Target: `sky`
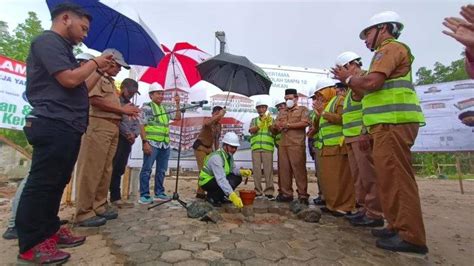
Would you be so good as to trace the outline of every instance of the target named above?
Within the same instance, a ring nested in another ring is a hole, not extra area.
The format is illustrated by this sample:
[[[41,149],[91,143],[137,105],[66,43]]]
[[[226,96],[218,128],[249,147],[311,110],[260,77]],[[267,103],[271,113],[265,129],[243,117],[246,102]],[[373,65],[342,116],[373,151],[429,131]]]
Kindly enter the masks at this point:
[[[326,69],[334,65],[335,58],[344,51],[351,50],[362,56],[365,67],[369,64],[372,54],[358,37],[361,30],[366,27],[370,16],[382,11],[393,10],[400,14],[405,27],[399,39],[409,45],[415,57],[414,70],[422,66],[432,68],[435,62],[447,64],[460,58],[463,47],[453,39],[440,32],[445,28],[442,24],[443,18],[449,16],[459,16],[460,7],[470,1],[438,0],[427,1],[411,0],[387,1],[383,0],[361,1],[263,1],[232,1],[226,0],[214,1],[148,0],[106,0],[111,5],[119,2],[135,10],[154,33],[160,42],[170,47],[176,42],[187,41],[213,55],[219,52],[219,45],[214,36],[215,31],[225,31],[228,45],[227,52],[247,56],[253,63],[258,63],[311,68]],[[28,11],[36,11],[46,30],[51,26],[47,3],[41,0],[0,0],[0,20],[7,22],[11,30],[24,21]]]

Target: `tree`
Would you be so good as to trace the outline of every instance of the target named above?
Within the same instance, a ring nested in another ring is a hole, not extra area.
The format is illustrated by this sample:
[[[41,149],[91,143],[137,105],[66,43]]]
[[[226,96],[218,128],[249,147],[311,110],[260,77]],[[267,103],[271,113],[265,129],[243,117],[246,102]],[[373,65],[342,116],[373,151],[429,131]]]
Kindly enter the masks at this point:
[[[41,25],[41,22],[38,18],[36,13],[29,11],[28,14],[28,18],[22,23],[17,25],[12,36],[7,32],[2,33],[2,40],[0,40],[0,53],[6,56],[23,62],[26,61],[27,56],[29,51],[30,44],[34,37],[38,35],[44,31]]]
[[[448,67],[439,62],[435,62],[433,70],[423,67],[419,68],[416,73],[417,79],[416,85],[420,85],[438,83],[459,80],[469,79],[466,71],[464,65],[464,58],[457,60],[453,61]]]

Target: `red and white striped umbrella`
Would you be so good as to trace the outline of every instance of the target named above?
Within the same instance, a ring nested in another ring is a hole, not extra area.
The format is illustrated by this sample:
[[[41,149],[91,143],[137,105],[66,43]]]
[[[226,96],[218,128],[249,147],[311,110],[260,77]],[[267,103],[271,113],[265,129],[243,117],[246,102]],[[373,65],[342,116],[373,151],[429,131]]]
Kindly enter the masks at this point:
[[[150,67],[142,74],[139,80],[148,83],[158,82],[162,85],[164,89],[179,88],[189,88],[202,79],[195,66],[211,56],[209,54],[186,42],[175,43],[174,49],[170,51],[166,46],[162,45],[163,49],[166,54],[156,68]]]

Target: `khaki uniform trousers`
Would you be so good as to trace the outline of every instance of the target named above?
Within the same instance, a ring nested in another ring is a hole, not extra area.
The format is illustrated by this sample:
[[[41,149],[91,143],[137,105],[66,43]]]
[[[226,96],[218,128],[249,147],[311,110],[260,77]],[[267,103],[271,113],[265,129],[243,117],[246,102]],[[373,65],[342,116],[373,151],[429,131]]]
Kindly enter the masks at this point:
[[[274,195],[273,172],[273,152],[269,151],[261,150],[253,150],[252,153],[253,177],[254,179],[255,188],[257,196],[264,194],[267,195]],[[263,191],[261,181],[262,183],[262,176],[265,182],[265,188]],[[263,169],[263,175],[261,174]]]
[[[320,155],[321,153],[320,167],[321,179],[320,181],[324,198],[326,202],[326,207],[332,211],[341,211],[345,212],[352,211],[355,207],[355,199],[354,180],[351,174],[349,166],[347,153],[345,147],[335,146],[326,146],[321,149]]]
[[[307,188],[308,184],[307,180],[306,157],[306,153],[305,146],[282,146],[280,145],[278,149],[279,166],[280,182],[280,187],[279,189],[280,193],[287,197],[293,197],[293,187],[292,185],[294,176],[297,188],[298,198],[309,198],[309,194],[307,192]]]
[[[410,243],[417,245],[426,245],[426,239],[419,194],[417,185],[411,163],[411,153],[410,149],[413,145],[418,133],[419,126],[416,122],[407,124],[381,124],[370,127],[370,132],[374,141],[372,154],[377,178],[377,183],[379,190],[380,199],[384,215],[389,224],[388,228],[397,231],[402,239]]]
[[[195,151],[194,149],[194,154],[197,162],[199,174],[202,169],[204,165],[204,163],[206,156],[210,154],[212,151],[212,149],[211,148],[207,148],[202,145],[200,145]],[[198,184],[197,193],[201,194],[204,194],[205,192]],[[198,180],[199,182],[199,177]]]
[[[93,117],[89,117],[89,124],[86,132],[82,137],[82,141],[77,163],[76,182],[76,211],[75,222],[80,222],[105,212],[106,210],[107,197],[110,184],[113,165],[112,164],[118,143],[119,131],[118,125],[104,119]]]
[[[366,150],[362,150],[360,146],[360,141],[357,140],[358,136],[354,138],[346,138],[349,164],[352,176],[355,178],[355,192],[356,202],[363,206],[363,211],[365,212],[366,216],[372,219],[383,219],[383,214],[378,192],[378,188],[376,182],[376,177],[372,155],[372,149],[371,145]],[[373,144],[371,140],[369,144]]]

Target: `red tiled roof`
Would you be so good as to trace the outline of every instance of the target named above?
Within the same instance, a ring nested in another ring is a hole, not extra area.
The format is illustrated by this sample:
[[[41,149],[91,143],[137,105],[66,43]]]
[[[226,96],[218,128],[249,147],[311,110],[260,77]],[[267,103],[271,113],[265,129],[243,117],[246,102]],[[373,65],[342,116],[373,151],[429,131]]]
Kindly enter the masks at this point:
[[[233,124],[243,124],[242,122],[232,117],[225,117],[221,119],[220,122],[222,125]]]

